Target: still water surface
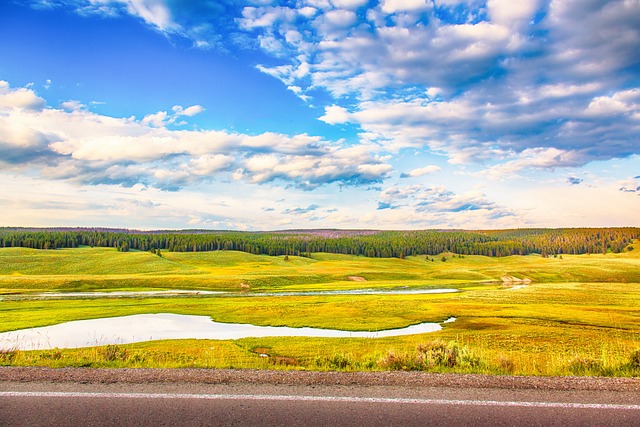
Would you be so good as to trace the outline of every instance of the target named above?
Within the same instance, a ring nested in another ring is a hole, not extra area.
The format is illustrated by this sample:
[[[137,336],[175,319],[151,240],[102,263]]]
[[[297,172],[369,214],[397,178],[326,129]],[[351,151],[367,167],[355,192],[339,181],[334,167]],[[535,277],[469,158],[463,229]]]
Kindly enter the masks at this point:
[[[459,289],[439,288],[365,288],[363,289],[332,290],[298,291],[263,292],[241,292],[219,291],[191,290],[136,291],[116,291],[102,292],[98,291],[76,292],[54,292],[19,294],[10,294],[1,296],[0,300],[30,300],[53,299],[65,299],[69,298],[80,299],[129,298],[156,297],[199,296],[241,296],[248,297],[311,296],[334,295],[399,295],[422,294],[438,294],[459,292]]]
[[[257,326],[249,324],[222,323],[213,321],[207,316],[184,315],[165,313],[159,314],[145,314],[108,318],[74,321],[51,326],[0,333],[0,350],[16,349],[25,350],[43,350],[57,348],[73,348],[113,344],[121,344],[168,339],[216,339],[223,340],[253,337],[297,336],[308,337],[334,337],[375,338],[417,334],[437,331],[442,329],[441,323],[423,323],[403,328],[369,332],[358,332],[328,329]],[[451,318],[442,323],[452,323],[456,318]]]

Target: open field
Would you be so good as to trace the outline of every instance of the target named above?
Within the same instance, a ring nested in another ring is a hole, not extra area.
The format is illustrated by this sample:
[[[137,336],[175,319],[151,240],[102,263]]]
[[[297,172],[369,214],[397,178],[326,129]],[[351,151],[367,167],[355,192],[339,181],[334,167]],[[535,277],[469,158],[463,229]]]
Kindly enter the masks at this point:
[[[640,248],[619,254],[566,255],[546,258],[536,255],[496,258],[446,255],[383,259],[314,253],[310,258],[260,256],[237,252],[163,253],[162,258],[147,252],[118,252],[114,249],[87,248],[46,251],[18,248],[0,249],[0,293],[6,296],[0,303],[0,332],[76,320],[145,313],[170,313],[208,315],[217,321],[261,325],[366,330],[398,328],[423,322],[440,322],[449,317],[458,318],[438,332],[401,337],[372,339],[258,338],[227,341],[197,340],[162,341],[98,348],[0,353],[0,364],[97,366],[236,367],[251,368],[373,370],[382,369],[422,369],[440,371],[503,373],[538,375],[640,375],[640,282]],[[18,297],[22,294],[56,291],[146,290],[187,289],[232,291],[222,296],[210,296],[34,300]],[[398,287],[458,288],[463,292],[446,294],[385,295],[245,296],[264,292]]]

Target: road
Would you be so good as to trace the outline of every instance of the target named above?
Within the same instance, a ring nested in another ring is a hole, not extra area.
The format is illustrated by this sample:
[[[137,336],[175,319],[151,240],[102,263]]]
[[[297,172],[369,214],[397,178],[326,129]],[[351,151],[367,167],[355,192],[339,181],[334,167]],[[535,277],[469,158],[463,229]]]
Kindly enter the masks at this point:
[[[302,373],[303,381],[297,380],[295,374],[263,382],[258,373],[240,373],[236,382],[232,373],[222,382],[170,381],[157,377],[152,381],[70,381],[36,377],[26,380],[4,379],[0,369],[0,426],[125,426],[129,425],[178,426],[207,426],[218,425],[249,426],[479,426],[539,426],[543,425],[616,426],[640,426],[640,397],[637,380],[623,383],[599,380],[595,385],[583,380],[548,380],[543,384],[497,385],[471,378],[455,377],[452,385],[441,385],[449,380],[440,376],[419,376],[408,385],[401,384],[403,376],[380,376],[377,381],[365,381],[364,385],[336,373],[327,378],[335,380],[312,381]]]

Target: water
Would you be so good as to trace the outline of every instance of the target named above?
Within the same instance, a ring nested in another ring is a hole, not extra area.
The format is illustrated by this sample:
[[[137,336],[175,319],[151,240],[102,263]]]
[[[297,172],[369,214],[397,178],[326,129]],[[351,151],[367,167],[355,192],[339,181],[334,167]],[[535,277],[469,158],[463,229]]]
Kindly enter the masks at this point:
[[[258,326],[249,324],[222,323],[213,321],[207,316],[184,315],[164,313],[160,314],[145,314],[108,318],[74,321],[51,326],[0,333],[0,350],[43,350],[57,348],[74,348],[113,344],[120,344],[169,339],[209,339],[224,340],[254,337],[279,337],[284,336],[345,338],[378,338],[434,332],[443,329],[440,323],[423,323],[403,328],[369,332],[357,332],[331,329]],[[454,317],[442,323],[455,321]]]
[[[334,295],[391,295],[432,294],[453,293],[460,291],[457,289],[411,288],[379,289],[369,288],[365,289],[314,291],[293,291],[271,292],[236,292],[220,291],[186,290],[140,291],[83,292],[54,292],[23,294],[11,294],[0,297],[0,300],[31,300],[77,298],[81,299],[104,298],[129,298],[154,297],[199,296],[245,296],[250,297],[279,296],[311,296]]]
[[[457,289],[448,289],[418,288],[396,289],[372,289],[335,290],[323,291],[294,291],[272,292],[267,292],[247,294],[249,296],[299,296],[344,295],[399,295],[422,294],[431,294],[454,293],[460,291]]]
[[[78,292],[52,292],[28,294],[11,294],[4,297],[6,299],[51,299],[74,298],[95,298],[140,297],[177,296],[217,295],[227,293],[222,291],[186,290],[165,290],[163,291],[120,291],[100,292],[96,291]]]

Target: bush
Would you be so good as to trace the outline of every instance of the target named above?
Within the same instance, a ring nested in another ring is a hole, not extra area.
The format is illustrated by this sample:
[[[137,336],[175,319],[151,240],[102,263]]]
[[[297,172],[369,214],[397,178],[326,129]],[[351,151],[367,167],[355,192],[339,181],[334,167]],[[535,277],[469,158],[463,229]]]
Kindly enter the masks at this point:
[[[510,359],[506,357],[501,355],[498,359],[498,365],[501,371],[510,374],[515,370],[515,366],[514,362]]]
[[[59,360],[61,359],[63,355],[61,350],[57,348],[47,352],[40,353],[38,356],[41,360]]]
[[[396,354],[393,350],[389,350],[386,354],[379,359],[378,364],[381,367],[387,370],[416,370],[413,362],[410,357],[407,353],[401,354]]]
[[[343,370],[354,366],[354,362],[353,358],[351,354],[337,353],[330,357],[326,358],[324,361],[325,365],[330,369],[334,369]]]
[[[600,374],[603,370],[603,365],[601,361],[596,359],[591,358],[584,356],[576,356],[570,361],[568,366],[569,370],[572,374],[577,375]]]
[[[636,349],[630,354],[629,359],[629,366],[633,369],[640,369],[640,349]]]
[[[418,361],[423,369],[430,369],[436,367],[452,368],[457,367],[469,368],[478,367],[482,364],[479,357],[475,356],[468,348],[459,346],[456,342],[445,342],[441,340],[436,340],[429,343],[417,346],[418,356]]]
[[[410,354],[406,353],[400,354],[390,351],[378,361],[378,365],[384,369],[395,370],[414,370],[425,371],[444,368],[474,368],[481,367],[483,364],[480,358],[473,354],[468,348],[459,346],[456,342],[445,342],[441,340],[434,340],[434,341],[418,345],[414,354]]]
[[[16,359],[18,352],[18,350],[0,350],[0,364],[10,365]]]
[[[106,361],[125,361],[129,358],[128,350],[117,345],[108,345],[103,347],[100,352]]]

